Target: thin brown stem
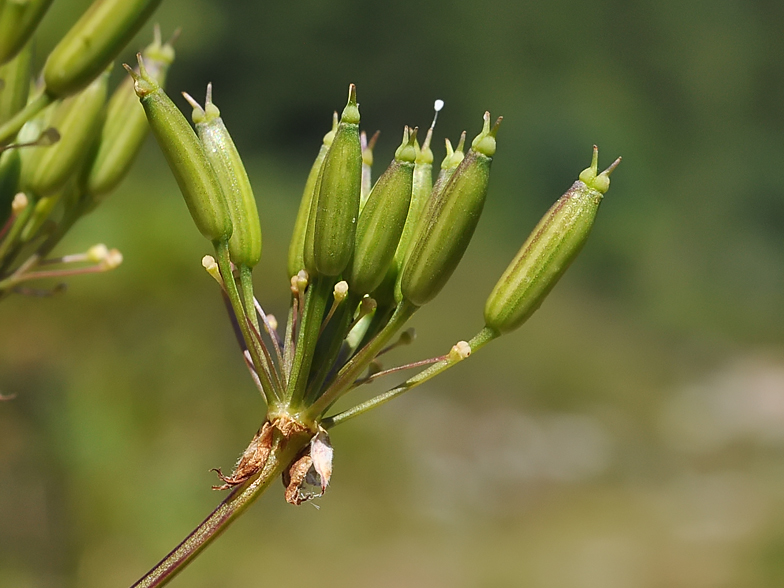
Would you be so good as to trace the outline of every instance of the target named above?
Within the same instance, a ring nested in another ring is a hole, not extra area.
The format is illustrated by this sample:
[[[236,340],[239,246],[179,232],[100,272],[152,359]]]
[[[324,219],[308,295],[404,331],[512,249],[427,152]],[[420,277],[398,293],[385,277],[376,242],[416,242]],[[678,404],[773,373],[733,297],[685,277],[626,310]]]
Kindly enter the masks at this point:
[[[291,439],[285,439],[277,429],[274,434],[273,443],[269,457],[263,469],[255,476],[233,490],[230,494],[213,512],[170,553],[138,581],[131,588],[157,588],[165,585],[180,572],[205,548],[215,539],[253,502],[258,498],[292,461],[309,440],[308,435],[299,435]]]

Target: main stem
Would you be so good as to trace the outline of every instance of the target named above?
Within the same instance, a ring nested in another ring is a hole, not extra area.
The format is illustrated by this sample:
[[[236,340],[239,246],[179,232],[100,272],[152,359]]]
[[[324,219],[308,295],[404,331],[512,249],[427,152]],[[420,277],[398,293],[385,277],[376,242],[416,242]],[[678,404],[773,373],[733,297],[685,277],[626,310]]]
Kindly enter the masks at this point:
[[[308,436],[300,436],[287,440],[277,429],[274,434],[273,443],[267,462],[260,473],[232,491],[230,495],[191,533],[171,552],[143,577],[134,584],[131,588],[153,588],[163,586],[186,567],[197,555],[215,539],[252,503],[256,500],[293,460],[308,441]]]

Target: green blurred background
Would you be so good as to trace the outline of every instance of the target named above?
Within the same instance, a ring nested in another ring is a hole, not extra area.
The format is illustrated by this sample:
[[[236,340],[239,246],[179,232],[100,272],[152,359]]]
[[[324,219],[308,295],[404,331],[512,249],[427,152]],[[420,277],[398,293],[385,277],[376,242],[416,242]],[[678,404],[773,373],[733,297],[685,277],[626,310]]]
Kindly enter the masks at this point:
[[[436,97],[447,102],[436,129],[436,159],[443,156],[442,138],[479,131],[483,110],[505,115],[485,215],[461,267],[441,295],[414,318],[418,342],[395,356],[401,362],[439,354],[481,328],[483,299],[537,220],[589,162],[592,143],[600,146],[600,166],[624,156],[583,255],[528,324],[416,392],[334,431],[335,475],[320,508],[287,506],[277,485],[174,582],[177,587],[270,586],[290,582],[335,586],[612,588],[784,586],[784,164],[784,3],[776,0],[670,0],[375,2],[167,0],[155,17],[166,33],[184,27],[167,88],[201,97],[207,81],[246,161],[260,206],[266,248],[255,279],[266,310],[283,317],[288,299],[285,254],[305,175],[349,82],[357,83],[365,130],[383,130],[376,152],[377,174],[389,161],[404,124],[428,126]],[[126,262],[112,274],[71,279],[68,294],[53,299],[5,299],[0,310],[0,391],[17,399],[0,404],[0,587],[126,587],[163,556],[219,502],[210,467],[229,468],[262,421],[264,407],[242,364],[217,289],[199,264],[209,247],[197,233],[155,145],[151,141],[120,190],[74,230],[59,251],[75,253],[99,241],[122,249]],[[44,56],[89,1],[56,1],[40,29],[39,52]],[[127,62],[151,35],[149,26],[123,56]]]

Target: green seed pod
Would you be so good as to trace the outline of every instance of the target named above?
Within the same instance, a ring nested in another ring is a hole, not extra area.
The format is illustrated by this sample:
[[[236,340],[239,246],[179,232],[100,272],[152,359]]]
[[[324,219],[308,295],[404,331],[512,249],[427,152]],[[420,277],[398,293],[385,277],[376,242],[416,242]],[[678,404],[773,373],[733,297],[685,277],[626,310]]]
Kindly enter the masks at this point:
[[[59,190],[76,171],[85,154],[85,145],[89,145],[99,129],[104,105],[106,101],[109,71],[107,70],[80,93],[70,97],[55,105],[48,124],[57,129],[61,140],[52,146],[29,147],[30,153],[23,158],[22,182],[25,189],[39,196],[47,195]]]
[[[434,127],[432,125],[429,129],[421,149],[415,144],[417,154],[413,174],[411,199],[403,230],[393,259],[381,283],[372,292],[370,296],[376,299],[380,308],[394,307],[400,299],[398,278],[414,231],[423,209],[432,192],[432,170],[433,154],[429,147]]]
[[[204,110],[190,95],[184,95],[193,108],[192,118],[204,150],[217,176],[230,213],[233,229],[229,243],[230,261],[239,266],[254,267],[261,257],[262,237],[258,212],[252,188],[241,158],[233,141],[221,118],[219,109],[212,101],[212,85],[208,84]]]
[[[110,98],[93,157],[83,181],[83,192],[91,197],[96,204],[119,184],[128,171],[142,146],[149,130],[147,118],[135,92],[133,79],[129,77],[123,80]],[[168,69],[174,59],[174,51],[171,40],[164,44],[161,43],[160,30],[156,27],[154,41],[142,53],[149,74],[163,87]]]
[[[484,314],[486,326],[502,334],[520,327],[536,310],[582,248],[589,234],[604,194],[609,187],[609,176],[620,162],[620,157],[602,173],[598,173],[598,149],[594,146],[592,165],[581,173],[578,180],[571,187],[548,211],[533,230],[494,288],[486,302]]]
[[[446,155],[442,162],[440,171],[437,180],[428,193],[428,197],[419,199],[418,203],[418,211],[411,210],[404,234],[395,257],[396,267],[391,269],[395,276],[395,282],[394,293],[395,301],[399,303],[402,299],[401,285],[402,269],[408,256],[411,252],[411,243],[421,218],[431,215],[436,208],[442,193],[449,180],[465,157],[463,150],[466,135],[465,130],[461,135],[456,149],[453,149],[450,139],[445,139]],[[416,196],[412,195],[412,205]],[[430,182],[433,176],[429,176]],[[411,213],[415,214],[412,218]]]
[[[487,191],[491,162],[496,150],[495,136],[502,118],[490,129],[490,113],[485,113],[483,130],[474,140],[471,149],[439,195],[434,193],[431,199],[433,205],[419,221],[401,276],[401,296],[416,306],[422,306],[436,296],[452,274],[463,255],[473,234],[483,207]]]
[[[362,158],[359,134],[360,115],[357,103],[355,86],[351,84],[349,90],[349,98],[331,146],[325,158],[318,182],[318,195],[315,201],[315,216],[313,236],[313,259],[316,271],[324,276],[337,276],[345,269],[352,257],[360,199]]]
[[[14,58],[0,67],[0,79],[4,85],[0,91],[0,124],[4,123],[23,108],[27,102],[32,74],[31,67],[31,61],[32,53],[31,44],[28,43]]]
[[[399,271],[404,261],[405,255],[422,212],[432,193],[432,171],[433,155],[430,144],[434,127],[430,127],[421,148],[418,147],[413,175],[411,200],[403,231],[395,255],[395,267]]]
[[[146,70],[142,56],[138,54],[139,73],[124,65],[133,78],[135,90],[143,106],[153,133],[177,182],[190,213],[199,231],[209,240],[213,242],[228,240],[232,232],[232,224],[228,209],[220,184],[199,140],[188,121]]]
[[[53,0],[7,0],[0,3],[0,64],[4,64],[15,57],[28,42]]]
[[[405,224],[411,200],[414,165],[416,157],[416,128],[409,133],[409,127],[405,127],[402,144],[396,150],[394,160],[380,177],[371,191],[366,204],[360,215],[356,232],[354,255],[349,266],[347,280],[353,293],[363,295],[371,292],[382,282],[391,264]]]
[[[95,0],[88,9],[50,53],[43,68],[43,76],[46,93],[55,97],[62,97],[70,95],[85,87],[104,70],[128,43],[160,3],[162,0]]]
[[[332,128],[323,138],[323,142],[308,175],[303,192],[289,248],[287,269],[289,277],[294,276],[305,267],[304,256],[305,239],[311,207],[316,189],[317,181],[323,162],[335,135],[338,124],[338,114],[334,111]]]

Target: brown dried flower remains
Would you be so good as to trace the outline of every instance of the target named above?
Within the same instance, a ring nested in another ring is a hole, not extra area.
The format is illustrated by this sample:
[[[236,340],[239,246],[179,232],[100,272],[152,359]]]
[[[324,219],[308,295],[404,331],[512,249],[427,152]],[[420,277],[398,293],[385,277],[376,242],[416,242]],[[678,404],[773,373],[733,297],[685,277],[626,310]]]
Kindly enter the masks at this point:
[[[286,439],[290,439],[294,436],[306,432],[305,428],[299,423],[287,416],[281,416],[271,422],[267,421],[256,434],[237,462],[231,475],[225,477],[220,468],[213,469],[224,484],[212,488],[216,490],[226,490],[243,483],[261,471],[266,464],[272,448],[274,434],[276,430]]]

